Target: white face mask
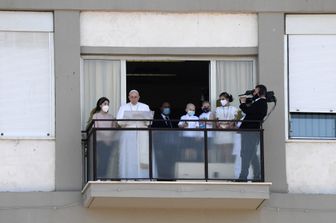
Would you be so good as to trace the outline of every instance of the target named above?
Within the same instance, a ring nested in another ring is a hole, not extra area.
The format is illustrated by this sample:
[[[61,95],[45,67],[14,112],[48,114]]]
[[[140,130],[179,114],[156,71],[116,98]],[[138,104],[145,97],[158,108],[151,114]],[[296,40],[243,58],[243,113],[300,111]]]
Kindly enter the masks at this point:
[[[228,102],[228,101],[224,99],[225,100],[222,100],[220,101],[222,106],[225,106]]]
[[[104,105],[103,107],[102,105],[102,111],[106,113],[108,112],[109,108],[109,106],[108,105]]]

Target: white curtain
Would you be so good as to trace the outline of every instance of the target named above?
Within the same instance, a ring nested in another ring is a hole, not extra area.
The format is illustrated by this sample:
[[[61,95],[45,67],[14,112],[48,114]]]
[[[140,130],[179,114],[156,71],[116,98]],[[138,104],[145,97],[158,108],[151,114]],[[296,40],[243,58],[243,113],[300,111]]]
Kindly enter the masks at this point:
[[[120,106],[120,91],[121,61],[105,60],[91,60],[87,59],[89,60],[84,60],[84,67],[82,85],[82,129],[85,129],[91,111],[96,105],[97,100],[101,97],[107,97],[110,101],[110,106],[109,113],[116,117],[116,114]]]
[[[243,61],[226,61],[216,61],[216,95],[218,99],[219,94],[223,92],[227,92],[233,96],[234,100],[231,104],[238,107],[239,103],[238,95],[243,93],[247,90],[253,89],[255,85],[255,81],[253,69],[254,64],[252,60],[248,61],[249,60]]]

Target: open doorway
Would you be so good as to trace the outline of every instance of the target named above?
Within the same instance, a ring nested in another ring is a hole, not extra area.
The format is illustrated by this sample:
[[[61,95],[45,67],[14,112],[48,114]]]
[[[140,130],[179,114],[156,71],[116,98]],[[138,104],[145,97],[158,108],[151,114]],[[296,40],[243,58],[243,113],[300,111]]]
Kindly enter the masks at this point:
[[[150,61],[150,62],[126,62],[127,82],[127,92],[133,89],[137,89],[140,93],[140,101],[149,105],[151,109],[157,111],[162,103],[162,102],[167,101],[171,103],[172,109],[172,118],[177,119],[182,115],[185,114],[185,107],[187,103],[192,103],[196,105],[196,115],[200,114],[200,109],[202,101],[209,100],[209,70],[210,61],[181,61],[159,62]]]

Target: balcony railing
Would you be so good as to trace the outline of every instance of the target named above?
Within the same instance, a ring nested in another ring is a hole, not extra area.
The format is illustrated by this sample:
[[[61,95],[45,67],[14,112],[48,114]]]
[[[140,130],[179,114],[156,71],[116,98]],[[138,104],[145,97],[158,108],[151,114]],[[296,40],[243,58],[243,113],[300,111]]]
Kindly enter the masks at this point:
[[[83,158],[85,181],[108,180],[116,181],[121,180],[169,180],[173,181],[182,180],[214,181],[218,180],[233,181],[245,181],[264,182],[263,130],[264,129],[246,129],[232,128],[228,129],[218,128],[156,128],[152,127],[144,128],[97,127],[96,122],[109,122],[114,124],[127,121],[150,122],[164,120],[94,120],[84,133],[83,142]],[[237,122],[225,120],[207,121],[213,123],[214,127],[216,122]],[[246,168],[249,170],[247,174]]]

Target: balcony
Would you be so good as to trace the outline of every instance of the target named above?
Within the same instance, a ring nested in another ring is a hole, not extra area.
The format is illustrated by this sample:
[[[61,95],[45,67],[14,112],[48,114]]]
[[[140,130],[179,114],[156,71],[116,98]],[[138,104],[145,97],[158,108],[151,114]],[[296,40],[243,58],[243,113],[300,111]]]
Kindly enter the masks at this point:
[[[264,182],[263,151],[263,129],[251,130],[206,128],[188,129],[174,128],[170,129],[160,128],[100,128],[93,124],[86,133],[83,156],[85,179],[83,193],[84,206],[90,208],[107,207],[130,208],[187,208],[242,209],[257,209],[265,199],[269,199],[269,188],[271,183]],[[256,149],[255,156],[249,162],[253,164],[244,178],[241,169],[242,161],[240,155],[243,143],[246,148],[246,143],[250,143],[252,148]],[[119,120],[94,120],[116,122]]]

